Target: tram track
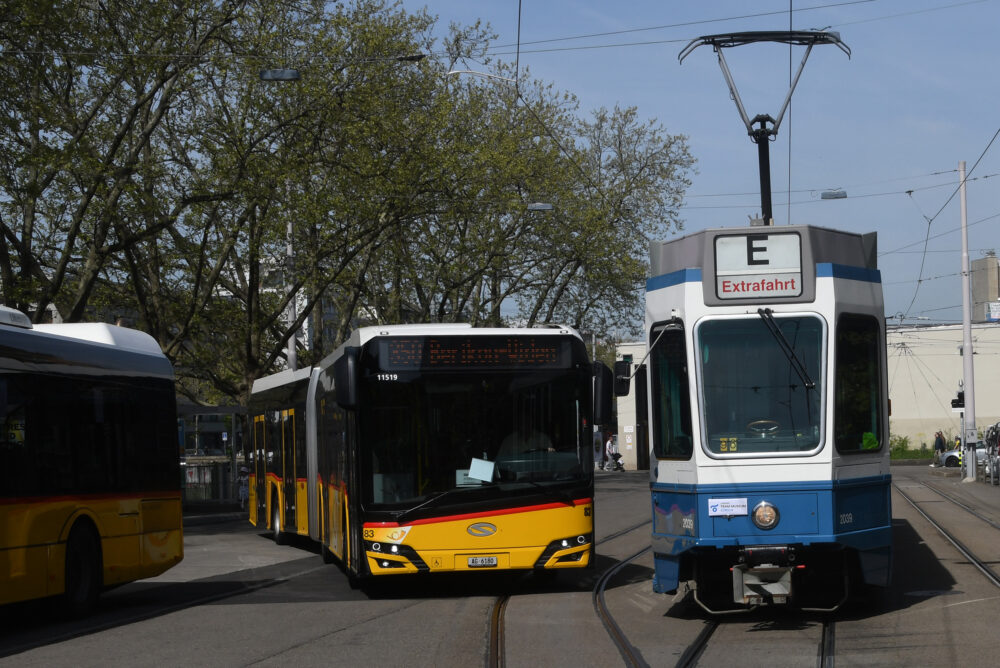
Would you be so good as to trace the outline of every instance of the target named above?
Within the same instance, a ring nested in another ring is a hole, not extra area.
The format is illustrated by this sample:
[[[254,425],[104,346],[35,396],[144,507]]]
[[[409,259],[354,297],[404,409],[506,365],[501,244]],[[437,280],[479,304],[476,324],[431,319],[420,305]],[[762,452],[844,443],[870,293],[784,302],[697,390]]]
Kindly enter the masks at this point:
[[[747,622],[734,622],[711,619],[706,621],[704,626],[691,643],[687,646],[676,664],[676,668],[692,668],[698,665],[719,629],[731,630],[745,625],[748,631],[758,626],[759,621]],[[821,633],[816,646],[816,665],[820,668],[834,668],[836,655],[835,650],[836,624],[833,619],[823,619]]]
[[[489,644],[486,664],[487,668],[500,668],[505,665],[504,646],[505,642],[504,631],[504,613],[510,598],[509,593],[498,597],[494,602],[491,612],[491,618]]]
[[[651,547],[647,546],[633,555],[616,563],[602,574],[593,588],[592,595],[596,612],[622,655],[629,666],[647,666],[636,649],[631,644],[608,610],[604,597],[604,591],[608,583],[619,571],[641,555],[649,551]],[[504,613],[512,595],[504,594],[496,598],[491,609],[489,638],[486,662],[487,668],[500,668],[505,665],[505,642]],[[651,524],[651,519],[647,519],[604,536],[595,543],[601,545]]]
[[[596,613],[625,661],[626,665],[632,667],[644,667],[648,666],[638,649],[633,645],[615,620],[607,605],[605,598],[605,592],[608,582],[621,570],[633,561],[651,550],[651,546],[647,546],[632,555],[622,560],[604,572],[595,585],[592,596]]]
[[[592,599],[596,613],[628,666],[648,666],[639,651],[629,640],[615,620],[607,605],[605,593],[608,583],[616,574],[633,561],[651,550],[651,546],[647,546],[625,559],[620,560],[601,575],[594,587],[592,594]],[[640,522],[603,537],[597,544],[603,544],[630,533],[651,524],[651,518]]]
[[[605,595],[608,586],[624,568],[650,551],[651,547],[647,546],[633,554],[618,561],[601,575],[594,587],[592,597],[595,610],[626,665],[635,668],[649,666],[639,647],[632,643],[612,614],[606,600]],[[723,621],[716,619],[709,619],[682,653],[676,664],[677,668],[688,668],[698,665],[720,627],[732,630],[744,624],[751,630],[759,624],[759,620],[744,622]],[[816,665],[822,668],[833,668],[835,664],[836,649],[835,645],[836,625],[832,618],[825,618],[822,623],[820,637],[815,641]],[[627,528],[605,537],[602,542],[621,536],[649,524],[649,520]]]
[[[970,547],[934,517],[923,509],[917,501],[897,484],[893,482],[893,488],[906,501],[943,536],[951,543],[966,560],[975,567],[995,586],[1000,588],[1000,575]],[[924,482],[920,482],[921,486],[927,489],[990,526],[1000,530],[1000,525],[976,511],[952,496],[935,487]]]

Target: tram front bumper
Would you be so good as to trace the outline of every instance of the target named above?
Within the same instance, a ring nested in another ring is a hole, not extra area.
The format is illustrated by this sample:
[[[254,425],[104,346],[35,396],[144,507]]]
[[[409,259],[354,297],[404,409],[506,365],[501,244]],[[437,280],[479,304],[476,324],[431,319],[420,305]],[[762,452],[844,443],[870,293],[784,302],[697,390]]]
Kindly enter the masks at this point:
[[[784,566],[761,566],[752,568],[744,564],[740,564],[732,567],[733,599],[735,603],[750,606],[787,603],[792,591],[792,567]]]
[[[748,605],[786,604],[792,592],[792,572],[796,565],[796,551],[794,547],[781,545],[746,547],[739,551],[739,563],[732,567],[733,602]]]

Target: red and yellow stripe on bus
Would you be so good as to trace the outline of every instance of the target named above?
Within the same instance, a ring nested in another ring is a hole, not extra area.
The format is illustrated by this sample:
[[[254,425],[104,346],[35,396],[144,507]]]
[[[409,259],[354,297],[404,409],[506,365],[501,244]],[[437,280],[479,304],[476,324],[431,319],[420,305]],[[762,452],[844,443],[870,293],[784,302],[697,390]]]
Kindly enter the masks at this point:
[[[77,496],[53,497],[37,502],[14,499],[0,501],[0,543],[8,547],[0,551],[0,604],[64,593],[66,543],[72,527],[81,518],[92,523],[100,536],[103,567],[103,584],[107,586],[160,575],[183,559],[182,514],[180,492],[168,492],[154,497],[118,496]]]
[[[552,503],[490,512],[472,513],[415,521],[402,525],[391,522],[371,522],[363,524],[363,536],[369,568],[373,575],[426,572],[481,570],[580,568],[589,565],[593,542],[593,499],[580,499],[571,506],[564,503]]]

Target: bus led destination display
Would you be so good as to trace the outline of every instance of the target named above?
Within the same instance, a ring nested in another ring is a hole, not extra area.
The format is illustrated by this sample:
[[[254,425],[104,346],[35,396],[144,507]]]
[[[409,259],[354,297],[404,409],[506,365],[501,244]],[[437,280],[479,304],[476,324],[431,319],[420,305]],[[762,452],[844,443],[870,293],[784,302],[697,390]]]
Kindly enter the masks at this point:
[[[450,336],[446,337],[394,337],[379,341],[379,367],[385,370],[489,368],[500,369],[551,368],[566,368],[570,357],[569,340],[549,336],[543,337],[518,338],[501,336]]]
[[[716,294],[719,299],[731,299],[785,297],[795,297],[802,294],[801,238],[798,233],[754,233],[718,236],[715,240]]]

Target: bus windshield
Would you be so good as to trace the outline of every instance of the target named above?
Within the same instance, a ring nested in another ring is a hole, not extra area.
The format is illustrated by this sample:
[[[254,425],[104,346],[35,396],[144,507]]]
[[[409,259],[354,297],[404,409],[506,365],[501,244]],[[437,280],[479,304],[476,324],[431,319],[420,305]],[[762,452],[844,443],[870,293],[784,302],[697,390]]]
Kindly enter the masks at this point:
[[[370,510],[404,510],[433,501],[433,497],[461,503],[521,488],[525,490],[587,480],[591,438],[584,409],[587,404],[585,370],[575,368],[523,371],[387,371],[371,368],[363,372],[359,386],[359,451],[363,505]]]
[[[704,426],[707,448],[710,453],[722,456],[767,453],[796,453],[816,450],[819,446],[822,429],[822,380],[823,322],[815,316],[772,316],[768,313],[760,316],[709,320],[698,326],[697,337],[700,369],[704,390]]]

